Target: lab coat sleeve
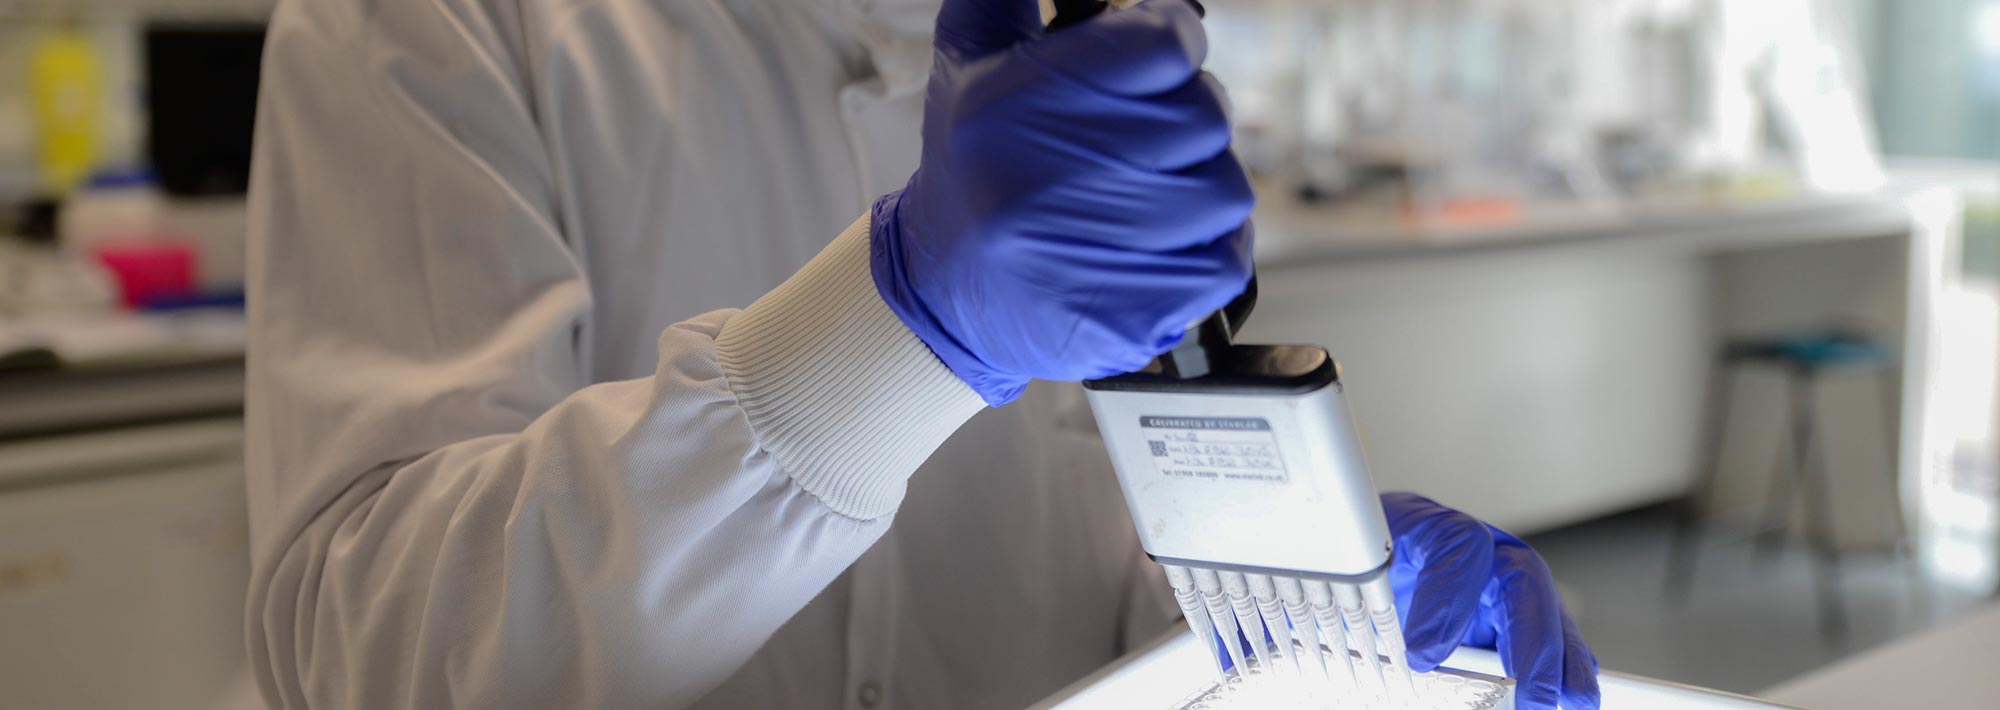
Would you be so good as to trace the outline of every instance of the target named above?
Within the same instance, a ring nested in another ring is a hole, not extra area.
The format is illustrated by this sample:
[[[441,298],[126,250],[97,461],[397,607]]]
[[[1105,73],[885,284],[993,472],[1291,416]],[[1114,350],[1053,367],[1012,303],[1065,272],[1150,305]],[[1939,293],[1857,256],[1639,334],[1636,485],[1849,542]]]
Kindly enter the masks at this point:
[[[558,217],[556,192],[503,59],[404,35],[423,26],[354,15],[355,3],[282,3],[267,44],[252,193],[248,475],[254,564],[246,618],[250,660],[266,700],[280,708],[609,708],[686,706],[716,686],[885,531],[911,471],[981,404],[880,302],[869,275],[867,220],[856,221],[800,272],[742,312],[714,312],[665,330],[654,375],[585,386],[595,297]],[[439,3],[374,3],[365,12],[421,12]],[[658,239],[731,238],[668,233]],[[453,33],[491,30],[463,23]]]

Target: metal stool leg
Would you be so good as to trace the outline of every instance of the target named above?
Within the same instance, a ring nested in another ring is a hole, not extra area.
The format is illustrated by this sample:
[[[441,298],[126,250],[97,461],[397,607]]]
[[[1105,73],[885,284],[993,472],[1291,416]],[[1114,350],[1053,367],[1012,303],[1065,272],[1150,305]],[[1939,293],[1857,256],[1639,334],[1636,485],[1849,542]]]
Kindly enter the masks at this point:
[[[1786,429],[1785,439],[1780,441],[1775,451],[1773,468],[1756,537],[1755,560],[1761,565],[1767,563],[1783,545],[1788,537],[1797,478],[1805,463],[1799,456],[1803,451],[1800,435],[1795,425]],[[1803,379],[1794,368],[1786,379],[1786,386],[1791,390],[1788,394],[1796,410],[1798,391]]]
[[[1928,585],[1914,550],[1913,535],[1906,518],[1901,492],[1899,468],[1900,436],[1900,378],[1893,367],[1885,367],[1876,371],[1881,401],[1880,415],[1885,426],[1884,451],[1894,533],[1892,552],[1904,568],[1909,582],[1913,608],[1920,617],[1927,617],[1929,613]]]
[[[1701,521],[1704,514],[1702,506],[1710,495],[1719,472],[1722,448],[1727,431],[1727,420],[1732,400],[1735,369],[1727,356],[1718,358],[1710,375],[1707,396],[1707,418],[1703,423],[1703,436],[1696,483],[1690,492],[1677,502],[1675,527],[1670,542],[1667,585],[1670,599],[1683,603],[1690,594],[1699,549]]]
[[[1803,496],[1808,541],[1813,553],[1820,624],[1823,637],[1829,640],[1838,640],[1846,635],[1845,605],[1840,584],[1839,553],[1833,539],[1833,517],[1829,491],[1830,483],[1816,429],[1816,387],[1818,380],[1812,371],[1801,368],[1792,372],[1792,419],[1796,484]]]

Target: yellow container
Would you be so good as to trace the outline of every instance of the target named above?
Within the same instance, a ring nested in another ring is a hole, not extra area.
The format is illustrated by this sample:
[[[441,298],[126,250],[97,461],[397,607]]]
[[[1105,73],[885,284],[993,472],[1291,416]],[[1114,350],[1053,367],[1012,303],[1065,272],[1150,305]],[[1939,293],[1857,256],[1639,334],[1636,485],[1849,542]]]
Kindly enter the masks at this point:
[[[42,176],[46,186],[57,194],[64,194],[89,175],[96,165],[101,119],[105,97],[100,61],[91,39],[81,32],[65,29],[51,32],[40,39],[30,59],[30,88],[40,150]]]

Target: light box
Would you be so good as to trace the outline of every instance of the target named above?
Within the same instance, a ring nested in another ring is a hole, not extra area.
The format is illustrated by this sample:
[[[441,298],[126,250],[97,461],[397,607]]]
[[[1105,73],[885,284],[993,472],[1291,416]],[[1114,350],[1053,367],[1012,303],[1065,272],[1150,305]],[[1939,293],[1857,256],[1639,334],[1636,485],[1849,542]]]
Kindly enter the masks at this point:
[[[1030,710],[1170,710],[1187,706],[1190,698],[1217,681],[1208,653],[1183,626],[1034,705]],[[1605,670],[1600,676],[1604,707],[1620,710],[1793,710],[1797,709],[1748,697]],[[1494,652],[1477,649],[1461,649],[1446,661],[1445,667],[1475,674],[1501,675],[1501,662]]]

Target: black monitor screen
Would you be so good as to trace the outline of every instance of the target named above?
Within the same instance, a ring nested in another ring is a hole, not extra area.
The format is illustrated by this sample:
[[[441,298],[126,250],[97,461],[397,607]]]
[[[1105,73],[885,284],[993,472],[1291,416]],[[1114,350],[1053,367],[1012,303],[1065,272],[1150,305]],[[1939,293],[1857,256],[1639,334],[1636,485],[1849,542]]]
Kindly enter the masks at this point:
[[[259,25],[197,25],[167,24],[148,27],[145,38],[146,87],[149,118],[148,155],[164,191],[176,195],[240,194],[247,189],[263,33]]]

